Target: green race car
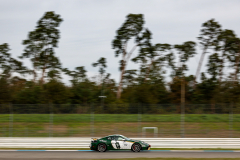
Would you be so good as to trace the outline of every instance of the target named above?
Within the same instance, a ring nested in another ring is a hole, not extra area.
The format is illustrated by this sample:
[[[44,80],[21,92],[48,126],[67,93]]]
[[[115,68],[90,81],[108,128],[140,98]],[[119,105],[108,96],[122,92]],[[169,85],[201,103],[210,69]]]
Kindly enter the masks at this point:
[[[108,150],[131,150],[134,152],[138,152],[141,150],[150,150],[151,145],[148,144],[142,141],[130,139],[122,135],[110,135],[99,139],[95,138],[92,138],[91,144],[90,147],[91,150],[95,150],[100,152],[104,152]]]

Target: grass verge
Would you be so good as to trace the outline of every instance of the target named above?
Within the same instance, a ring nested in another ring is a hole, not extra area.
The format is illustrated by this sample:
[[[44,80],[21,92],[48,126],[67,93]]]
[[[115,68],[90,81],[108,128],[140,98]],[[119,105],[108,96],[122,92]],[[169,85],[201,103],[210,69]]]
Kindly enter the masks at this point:
[[[11,115],[7,114],[0,114],[0,137],[7,137],[11,136],[16,137],[49,137],[49,135],[56,137],[87,137],[94,134],[94,137],[102,137],[111,134],[122,134],[129,137],[137,137],[141,136],[142,127],[158,127],[159,129],[158,137],[167,138],[180,138],[181,136],[180,114],[140,114],[142,115],[134,114],[94,114],[94,118],[89,114],[53,114],[52,118],[49,114],[15,114]],[[240,129],[239,125],[240,119],[240,114],[233,114],[233,123],[229,123],[229,114],[185,114],[185,137],[192,138],[225,138],[229,137],[236,138],[240,137]],[[146,130],[146,137],[153,137],[153,130]],[[94,121],[90,122],[94,119]]]
[[[138,122],[139,116],[138,114],[94,114],[94,121],[97,122]],[[229,114],[186,114],[185,117],[185,122],[229,122]],[[53,120],[55,123],[70,122],[90,122],[92,114],[53,114]],[[141,114],[141,121],[146,122],[179,122],[180,120],[180,114]],[[37,122],[44,123],[49,122],[50,117],[49,114],[13,114],[14,121],[17,122],[25,122],[30,123]],[[0,114],[0,122],[8,122],[11,115],[7,114]],[[233,119],[234,122],[240,122],[240,114],[234,114]]]

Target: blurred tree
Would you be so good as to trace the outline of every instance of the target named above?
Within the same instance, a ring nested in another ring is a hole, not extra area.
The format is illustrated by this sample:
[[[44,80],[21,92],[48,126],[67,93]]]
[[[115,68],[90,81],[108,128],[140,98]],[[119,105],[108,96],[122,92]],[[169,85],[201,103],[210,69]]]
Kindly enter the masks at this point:
[[[136,78],[137,72],[136,74],[137,70],[126,70],[124,74],[123,80],[123,84],[125,84],[125,87],[129,87],[134,85],[136,82]]]
[[[8,53],[10,50],[7,43],[3,43],[5,44],[0,45],[0,76],[12,77],[11,76],[13,72],[16,72],[21,74],[25,74],[29,72],[27,68],[24,66],[23,66],[22,62],[19,61],[13,58],[12,58],[10,53]]]
[[[79,83],[79,82],[83,82],[86,81],[87,77],[86,76],[86,72],[87,72],[84,67],[85,66],[78,66],[80,67],[76,67],[74,71],[69,71],[67,68],[63,69],[64,72],[71,77],[73,78],[69,81],[71,81],[73,86]]]
[[[184,71],[188,70],[187,66],[186,66],[185,62],[189,60],[189,58],[193,57],[196,53],[195,49],[196,43],[192,41],[189,41],[185,42],[181,45],[174,45],[174,47],[177,51],[179,55],[179,65],[176,69],[176,76],[181,75],[182,75]],[[184,64],[181,64],[182,63]]]
[[[92,64],[93,67],[99,67],[100,80],[100,84],[101,82],[103,85],[104,73],[106,72],[105,68],[107,67],[106,62],[107,64],[106,59],[107,58],[101,57],[98,61]]]
[[[0,67],[1,71],[0,75],[2,76],[6,74],[8,71],[9,70],[11,69],[11,65],[8,63],[12,61],[11,58],[10,53],[8,53],[10,49],[9,50],[8,44],[4,43],[5,44],[0,45]]]
[[[116,85],[115,80],[110,78],[111,74],[108,73],[104,78],[103,80],[104,88],[104,92],[102,92],[101,91],[102,95],[106,96],[104,100],[104,103],[108,103],[108,104],[113,102],[116,101]],[[103,105],[103,102],[102,103]]]
[[[53,79],[51,80],[45,84],[44,85],[43,87],[45,94],[47,102],[47,103],[56,104],[66,104],[70,103],[69,98],[71,96],[69,91],[67,87],[61,82],[56,80],[57,79]]]
[[[56,80],[61,79],[60,73],[61,74],[59,70],[58,70],[53,69],[49,71],[47,75],[48,78],[49,76],[50,80]]]
[[[100,95],[101,100],[101,104],[103,107],[104,103],[104,99],[107,97],[104,95],[104,87],[106,79],[109,79],[110,75],[111,74],[107,74],[105,77],[104,73],[106,72],[105,69],[107,67],[106,62],[107,64],[106,59],[107,58],[101,57],[97,62],[92,64],[93,67],[97,67],[97,66],[99,67],[100,81],[99,85],[103,84],[102,85],[101,92],[101,97]]]
[[[238,79],[238,75],[240,68],[239,70],[240,64],[240,39],[236,37],[229,39],[228,46],[229,47],[228,50],[229,51],[228,58],[231,67],[234,67],[235,71],[234,76],[234,80],[237,81]]]
[[[17,82],[24,82],[25,80],[16,76],[12,77],[13,75],[13,73],[18,73],[23,74],[28,73],[28,72],[27,68],[23,66],[22,62],[19,61],[13,58],[12,58],[10,53],[7,53],[10,51],[9,47],[7,43],[3,43],[5,44],[0,45],[0,82],[1,80],[0,88],[0,103],[8,103],[12,101],[12,97],[15,92],[13,92],[13,91],[22,89],[21,88],[20,86],[20,89],[18,83],[13,83],[17,81],[15,80],[21,80]]]
[[[26,45],[24,52],[20,58],[31,58],[31,60],[33,64],[34,70],[33,69],[34,77],[35,80],[36,76],[36,69],[41,69],[42,71],[41,79],[40,80],[41,84],[45,83],[44,82],[45,73],[46,73],[48,69],[52,70],[56,70],[61,68],[61,65],[59,60],[55,55],[54,48],[57,47],[58,40],[60,37],[60,33],[57,27],[58,27],[63,20],[60,17],[60,15],[58,15],[53,12],[46,12],[42,18],[37,22],[37,26],[35,30],[29,33],[28,38],[28,39],[23,41],[23,44]]]
[[[211,76],[211,80],[215,82],[218,80],[218,75],[220,78],[221,74],[222,73],[220,73],[222,69],[222,58],[221,60],[218,54],[218,53],[215,53],[209,56],[209,60],[207,66],[208,66],[208,70],[207,70],[208,72]]]
[[[43,88],[37,85],[34,85],[33,82],[27,82],[24,88],[16,92],[13,99],[13,103],[16,104],[45,104],[49,103],[44,90]]]
[[[5,43],[0,45],[0,104],[6,103],[23,104],[43,104],[54,103],[59,104],[64,103],[79,104],[100,103],[99,95],[106,96],[104,108],[107,113],[114,113],[114,107],[108,106],[108,104],[121,103],[140,103],[149,104],[180,103],[181,91],[181,85],[185,87],[186,103],[205,104],[227,103],[236,104],[240,102],[240,86],[239,82],[240,62],[240,40],[232,30],[226,29],[222,30],[220,24],[213,19],[203,23],[199,38],[202,49],[202,54],[198,66],[196,77],[192,75],[187,75],[186,71],[190,68],[185,63],[196,54],[195,48],[196,42],[188,41],[181,44],[173,45],[162,43],[152,44],[152,33],[147,29],[143,27],[144,22],[143,15],[139,14],[128,14],[126,20],[118,30],[112,44],[116,56],[122,55],[120,62],[120,80],[118,86],[106,71],[107,64],[106,58],[102,57],[91,65],[99,68],[99,75],[94,78],[87,78],[85,67],[81,66],[77,67],[72,71],[66,68],[62,69],[59,59],[56,56],[54,50],[57,46],[60,37],[60,33],[58,28],[62,20],[59,15],[52,12],[46,12],[43,17],[39,20],[36,28],[28,34],[28,38],[22,42],[25,48],[20,58],[30,58],[34,69],[29,70],[19,61],[13,58],[9,52],[9,46]],[[71,87],[61,82],[61,73],[64,72],[71,77]],[[134,62],[140,65],[139,70],[131,69],[127,70],[127,64],[130,59]],[[205,73],[200,71],[204,57],[206,53],[210,53],[209,55]],[[165,72],[165,67],[171,67],[171,81],[167,83]],[[71,113],[71,107],[66,108],[62,111],[60,105],[57,111]],[[28,80],[23,77],[27,74],[33,74],[33,80]],[[135,57],[131,57],[133,53],[138,48],[139,53]],[[200,72],[201,74],[201,81],[195,84]],[[146,105],[148,109],[154,112],[152,105]],[[127,46],[133,42],[133,47],[130,51]],[[36,81],[41,82],[42,86],[36,85]],[[186,112],[191,110],[186,104]],[[224,73],[226,67],[231,69]],[[176,112],[180,112],[179,105]],[[120,106],[124,111],[124,105]],[[43,82],[47,77],[47,82]],[[225,106],[225,110],[229,109]]]
[[[99,97],[98,99],[99,94],[99,90],[97,85],[93,82],[92,82],[87,79],[85,81],[81,82],[75,83],[75,85],[70,88],[71,91],[70,100],[72,104],[79,104],[84,103],[82,104],[91,103],[95,103],[99,102]]]
[[[216,42],[217,42],[216,46],[215,47],[215,51],[217,51],[221,52],[219,57],[221,60],[220,64],[219,65],[220,69],[219,78],[219,82],[221,82],[223,74],[223,68],[225,67],[225,63],[229,53],[231,52],[232,48],[231,43],[232,39],[235,39],[236,37],[236,36],[232,30],[224,29],[226,30],[221,31],[217,38]]]
[[[169,67],[171,67],[172,71],[171,75],[173,78],[177,76],[180,76],[184,74],[184,71],[187,71],[188,69],[185,63],[186,62],[190,59],[189,58],[193,57],[196,53],[195,49],[196,43],[192,41],[187,41],[180,45],[174,45],[172,51],[171,49],[170,53],[165,55],[165,60],[166,60]],[[179,56],[178,59],[176,57],[173,49],[175,49],[175,50]]]
[[[200,32],[200,36],[197,38],[200,40],[200,44],[202,47],[202,52],[201,57],[199,61],[198,67],[196,72],[195,81],[196,81],[200,73],[203,60],[204,60],[204,57],[207,52],[207,50],[211,47],[212,47],[216,46],[218,37],[221,32],[221,25],[213,19],[211,19],[206,22],[202,24],[202,28],[203,27]]]
[[[41,43],[40,34],[39,34],[35,31],[31,31],[33,32],[29,32],[28,39],[23,41],[22,44],[26,46],[24,50],[24,53],[18,57],[22,59],[25,58],[32,58],[30,59],[32,62],[33,68],[32,72],[33,76],[33,82],[36,82],[37,74],[38,66],[40,66],[39,60],[40,58],[39,56],[42,48],[43,43]]]
[[[221,84],[219,80],[220,76],[221,76],[222,66],[222,60],[218,53],[213,53],[215,54],[210,55],[208,60],[207,67],[207,71],[210,76],[212,77],[208,78],[205,77],[205,79],[204,83],[209,83],[204,87],[210,87],[206,89],[208,93],[203,93],[208,95],[208,97],[205,97],[209,99],[208,103],[215,104],[217,100],[216,98],[219,93],[219,92],[221,89]],[[200,89],[199,86],[198,89]]]
[[[121,98],[122,86],[123,78],[126,68],[128,62],[132,54],[136,48],[139,44],[142,39],[141,40],[140,34],[143,28],[144,21],[143,16],[142,14],[129,14],[127,17],[127,19],[123,24],[117,31],[117,34],[115,38],[112,43],[113,49],[115,49],[115,55],[118,56],[121,54],[122,54],[122,60],[120,60],[120,71],[121,71],[117,94],[117,99],[119,99]],[[128,43],[132,38],[135,42],[135,44],[133,48],[128,52],[127,50],[128,48],[127,47]]]
[[[153,62],[153,58],[155,57],[154,51],[154,47],[152,45],[150,39],[151,41],[151,32],[147,29],[146,28],[144,32],[143,32],[141,37],[142,41],[139,45],[140,49],[140,52],[138,56],[132,59],[133,62],[137,63],[141,63],[140,71],[140,75],[138,76],[142,76],[142,80],[145,81],[146,81],[147,78],[151,68]],[[149,61],[151,62],[148,62]]]
[[[131,60],[136,63],[140,63],[140,74],[141,78],[139,80],[143,82],[145,82],[149,79],[149,75],[158,67],[158,69],[162,69],[165,59],[163,53],[170,50],[171,48],[172,47],[168,44],[160,44],[152,45],[150,39],[151,41],[151,33],[147,28],[142,34],[142,42],[139,44],[140,48],[140,54]]]
[[[12,98],[11,94],[10,85],[8,82],[6,77],[1,76],[0,79],[0,104],[6,104],[11,102]]]
[[[181,107],[184,107],[185,105],[186,99],[189,94],[189,92],[192,92],[192,90],[188,88],[192,86],[188,84],[190,78],[189,77],[187,82],[185,76],[184,71],[188,71],[187,65],[184,63],[188,61],[190,57],[192,57],[196,54],[195,49],[196,42],[188,41],[180,45],[174,45],[174,48],[179,56],[178,61],[178,65],[175,65],[173,54],[174,53],[170,53],[166,58],[167,59],[169,64],[173,69],[173,71],[174,71],[172,75],[173,79],[172,82],[169,83],[171,90],[171,94],[170,94],[172,101],[176,103],[176,102],[180,103],[181,101]],[[180,106],[177,106],[177,112],[180,112]]]

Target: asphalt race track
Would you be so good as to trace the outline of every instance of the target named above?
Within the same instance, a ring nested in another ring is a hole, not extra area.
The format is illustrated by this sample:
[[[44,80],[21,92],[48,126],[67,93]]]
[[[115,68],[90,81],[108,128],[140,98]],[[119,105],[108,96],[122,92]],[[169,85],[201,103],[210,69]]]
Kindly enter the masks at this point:
[[[240,158],[240,152],[226,151],[163,151],[157,150],[159,151],[144,151],[136,153],[134,153],[130,151],[109,151],[102,153],[94,151],[0,151],[0,159],[3,160],[11,160],[9,159],[16,160],[68,160],[87,159],[91,159],[124,158],[137,158],[141,157],[150,158],[155,158],[160,157],[164,158],[168,157],[183,158]]]

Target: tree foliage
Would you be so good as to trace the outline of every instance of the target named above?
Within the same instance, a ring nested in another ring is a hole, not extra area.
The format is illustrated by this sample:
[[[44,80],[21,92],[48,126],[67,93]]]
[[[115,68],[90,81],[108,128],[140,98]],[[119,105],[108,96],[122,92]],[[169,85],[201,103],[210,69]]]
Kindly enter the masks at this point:
[[[153,33],[149,29],[144,27],[144,16],[141,14],[129,14],[126,19],[118,30],[112,44],[116,57],[121,56],[119,63],[120,75],[120,81],[116,82],[108,72],[107,58],[101,56],[96,62],[92,63],[92,67],[97,67],[99,73],[93,77],[89,77],[85,67],[80,65],[71,70],[67,68],[63,68],[54,50],[57,46],[60,38],[59,24],[63,21],[61,17],[53,12],[46,12],[38,22],[36,27],[33,31],[29,32],[27,39],[23,40],[24,50],[22,54],[19,58],[28,58],[32,64],[32,69],[26,68],[21,61],[12,57],[8,43],[0,44],[0,103],[27,104],[91,104],[102,102],[99,96],[106,96],[105,104],[122,103],[139,103],[154,104],[181,103],[181,85],[184,81],[185,90],[186,104],[202,104],[206,103],[210,104],[223,103],[240,103],[240,85],[239,81],[240,61],[240,39],[233,30],[227,29],[222,29],[221,25],[213,19],[211,19],[203,23],[198,42],[188,40],[179,44],[158,43],[152,44]],[[201,54],[198,67],[195,76],[188,74],[196,71],[189,66],[193,57]],[[201,67],[206,53],[207,53],[206,70],[201,73]],[[68,75],[70,78],[71,85],[64,84],[62,77]],[[136,68],[127,68],[127,63],[134,63],[139,66]],[[197,45],[201,47],[200,54],[196,47]],[[112,112],[115,108],[105,108]],[[201,80],[195,79],[201,74]],[[135,57],[132,57],[134,51],[136,51]],[[180,108],[175,108],[178,113]],[[128,47],[133,44],[132,49]]]
[[[40,69],[42,73],[41,75],[41,79],[40,80],[43,85],[44,81],[45,75],[50,69],[50,74],[58,72],[57,69],[61,69],[61,64],[59,60],[55,55],[54,48],[56,48],[58,43],[58,39],[60,38],[60,32],[58,28],[60,24],[63,20],[60,17],[60,15],[58,15],[53,12],[46,12],[42,18],[37,22],[37,25],[34,31],[29,32],[28,39],[27,39],[23,41],[23,45],[26,45],[24,52],[20,57],[21,58],[31,58],[34,70],[33,69],[34,79],[35,80],[37,76],[37,71],[35,71]]]

